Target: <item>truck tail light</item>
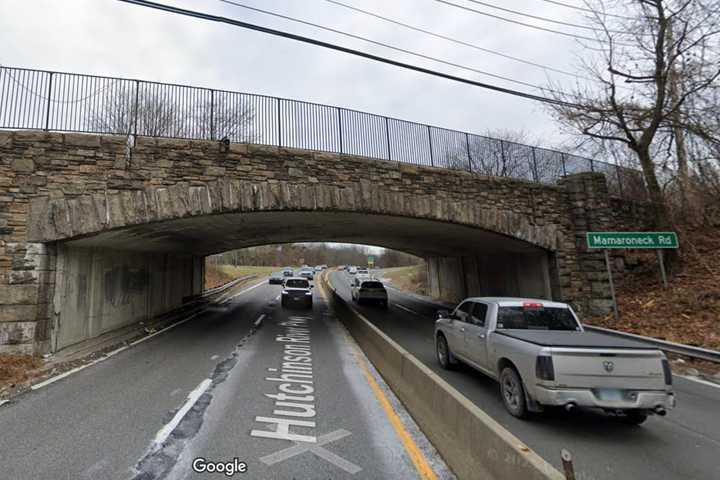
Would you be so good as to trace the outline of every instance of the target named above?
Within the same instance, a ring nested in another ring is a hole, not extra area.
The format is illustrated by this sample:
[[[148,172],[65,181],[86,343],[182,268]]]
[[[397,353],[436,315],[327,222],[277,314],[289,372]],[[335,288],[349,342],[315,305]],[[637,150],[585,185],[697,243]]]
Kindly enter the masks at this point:
[[[541,380],[551,381],[555,381],[554,368],[553,361],[551,356],[543,355],[537,357],[536,364],[536,377]]]
[[[672,373],[670,365],[667,359],[663,357],[662,361],[662,365],[664,376],[665,384],[668,385],[672,385]]]
[[[541,309],[545,307],[542,303],[530,302],[524,302],[523,304],[523,308],[528,309]]]

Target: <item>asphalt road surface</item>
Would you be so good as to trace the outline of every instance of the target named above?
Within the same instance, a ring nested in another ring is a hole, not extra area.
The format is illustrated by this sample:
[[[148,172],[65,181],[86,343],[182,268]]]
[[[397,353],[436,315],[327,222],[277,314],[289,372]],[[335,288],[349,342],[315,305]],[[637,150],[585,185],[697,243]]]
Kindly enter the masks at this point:
[[[333,315],[316,288],[313,310],[286,310],[279,305],[281,287],[261,284],[191,320],[91,367],[0,406],[0,478],[18,480],[148,479],[165,478],[341,479],[345,478],[382,479],[453,478],[445,465]],[[196,473],[192,466],[199,457],[198,470],[210,462],[234,462],[231,468],[241,471],[231,478],[222,473]],[[413,459],[408,452],[419,453],[425,463]],[[399,417],[401,428],[390,422]],[[398,428],[410,436],[400,438]]]
[[[560,451],[565,447],[573,454],[577,480],[616,480],[621,479],[646,480],[703,480],[720,479],[720,388],[702,384],[679,377],[673,378],[678,406],[665,417],[652,416],[641,426],[627,426],[602,413],[588,410],[572,413],[556,412],[525,421],[514,418],[505,411],[495,381],[469,368],[462,367],[455,371],[447,371],[440,368],[436,360],[433,340],[434,320],[437,310],[444,307],[388,287],[389,307],[387,311],[371,306],[356,306],[364,316],[434,371],[556,467],[561,468]],[[345,299],[350,301],[348,274],[334,271],[330,276],[331,283]]]

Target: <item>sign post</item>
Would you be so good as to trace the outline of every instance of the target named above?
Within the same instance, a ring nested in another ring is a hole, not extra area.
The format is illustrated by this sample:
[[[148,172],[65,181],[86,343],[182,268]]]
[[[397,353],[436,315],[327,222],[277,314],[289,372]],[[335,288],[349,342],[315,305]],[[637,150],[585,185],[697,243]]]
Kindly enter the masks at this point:
[[[619,316],[612,275],[612,271],[608,251],[611,249],[655,249],[657,253],[663,285],[666,289],[668,285],[664,261],[663,249],[675,249],[679,248],[678,238],[676,232],[586,232],[587,249],[603,249],[610,283],[614,312],[617,319]]]
[[[613,306],[613,310],[614,314],[616,320],[619,320],[619,315],[613,279],[611,265],[608,250],[605,248],[604,253],[605,261],[608,274],[609,281]]]
[[[372,269],[373,268],[374,268],[375,261],[374,260],[374,256],[372,255],[368,255],[367,262],[368,264],[368,268]]]

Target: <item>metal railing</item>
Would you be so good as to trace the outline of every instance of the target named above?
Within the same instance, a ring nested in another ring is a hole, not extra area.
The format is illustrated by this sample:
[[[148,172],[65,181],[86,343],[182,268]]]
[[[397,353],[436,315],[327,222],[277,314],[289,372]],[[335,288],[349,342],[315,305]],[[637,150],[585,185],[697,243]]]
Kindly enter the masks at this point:
[[[628,198],[647,198],[644,182],[639,171],[600,161],[552,150],[337,107],[259,95],[137,80],[7,67],[0,67],[0,129],[28,129],[213,140],[226,138],[232,141],[300,148],[353,155],[420,165],[462,170],[484,175],[512,177],[547,184],[555,184],[559,178],[572,173],[594,171],[606,174],[611,194]]]

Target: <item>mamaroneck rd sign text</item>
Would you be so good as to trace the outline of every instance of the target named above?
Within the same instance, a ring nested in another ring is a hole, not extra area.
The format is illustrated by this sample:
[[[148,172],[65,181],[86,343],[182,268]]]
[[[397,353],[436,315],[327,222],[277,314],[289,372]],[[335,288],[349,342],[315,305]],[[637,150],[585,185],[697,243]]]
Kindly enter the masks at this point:
[[[678,249],[678,239],[675,232],[587,232],[587,246],[591,249]]]

